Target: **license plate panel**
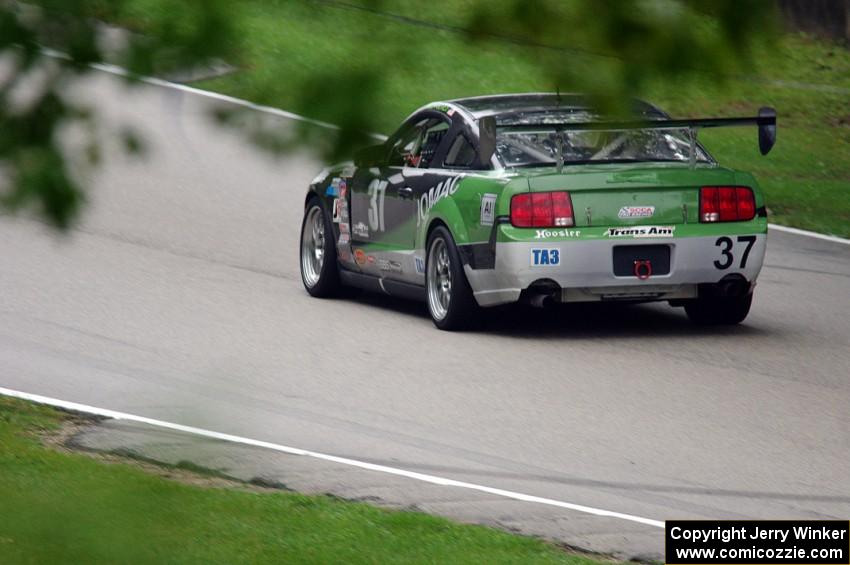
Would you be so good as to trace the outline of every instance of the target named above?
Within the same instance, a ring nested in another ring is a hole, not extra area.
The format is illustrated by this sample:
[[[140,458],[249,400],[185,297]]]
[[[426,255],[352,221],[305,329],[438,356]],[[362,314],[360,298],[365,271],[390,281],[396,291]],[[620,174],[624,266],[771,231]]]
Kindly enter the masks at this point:
[[[614,246],[613,251],[613,268],[615,276],[624,277],[635,277],[635,261],[650,261],[652,276],[670,274],[671,249],[669,245],[642,245]]]

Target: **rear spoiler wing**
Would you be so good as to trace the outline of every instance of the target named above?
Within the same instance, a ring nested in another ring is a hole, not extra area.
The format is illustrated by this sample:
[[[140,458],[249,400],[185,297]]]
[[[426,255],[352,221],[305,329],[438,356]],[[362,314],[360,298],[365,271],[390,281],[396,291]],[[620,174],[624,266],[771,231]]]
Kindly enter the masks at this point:
[[[524,125],[523,124],[498,126],[494,116],[483,117],[479,121],[481,163],[488,163],[495,150],[497,127],[503,130],[533,133],[535,132],[605,130],[609,131],[654,129],[659,130],[688,129],[692,148],[691,155],[693,160],[695,156],[696,132],[701,129],[708,128],[757,125],[759,148],[762,155],[767,155],[775,144],[777,134],[776,121],[777,115],[775,109],[763,106],[756,117],[685,119],[672,119],[637,121],[605,121]]]

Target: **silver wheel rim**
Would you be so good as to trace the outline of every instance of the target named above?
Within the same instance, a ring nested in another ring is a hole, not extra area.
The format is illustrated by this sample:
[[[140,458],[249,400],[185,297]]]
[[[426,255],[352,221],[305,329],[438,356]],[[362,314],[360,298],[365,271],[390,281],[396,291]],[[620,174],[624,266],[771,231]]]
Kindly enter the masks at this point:
[[[434,319],[441,320],[447,316],[451,298],[452,284],[451,265],[447,246],[445,240],[437,237],[432,244],[428,254],[427,269],[427,285],[429,306]]]
[[[301,259],[302,275],[306,285],[311,288],[319,282],[324,259],[325,243],[324,224],[321,207],[313,206],[309,211],[302,230],[301,245]]]

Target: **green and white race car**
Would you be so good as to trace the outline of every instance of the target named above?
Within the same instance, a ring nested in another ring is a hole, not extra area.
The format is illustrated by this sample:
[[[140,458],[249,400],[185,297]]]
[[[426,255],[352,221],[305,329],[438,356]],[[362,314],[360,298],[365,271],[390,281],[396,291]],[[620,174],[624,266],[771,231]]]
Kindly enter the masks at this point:
[[[301,274],[306,291],[317,297],[334,295],[343,284],[425,301],[436,326],[455,330],[474,320],[476,309],[523,300],[540,307],[552,302],[620,301],[635,302],[664,301],[684,308],[690,318],[697,323],[738,324],[747,316],[766,249],[767,215],[762,193],[752,175],[720,166],[696,140],[698,130],[712,126],[757,125],[760,151],[766,155],[776,140],[776,112],[764,107],[757,117],[676,120],[650,104],[635,100],[633,121],[612,121],[599,116],[581,95],[528,94],[470,98],[430,104],[414,112],[386,142],[359,152],[354,162],[326,169],[313,180],[307,194],[300,242]]]

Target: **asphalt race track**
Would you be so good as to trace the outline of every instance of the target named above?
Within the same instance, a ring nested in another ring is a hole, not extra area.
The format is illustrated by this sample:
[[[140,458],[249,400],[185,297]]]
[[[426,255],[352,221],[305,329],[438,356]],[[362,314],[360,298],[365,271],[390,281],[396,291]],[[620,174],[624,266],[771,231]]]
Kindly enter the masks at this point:
[[[474,333],[443,333],[433,327],[424,306],[376,296],[331,300],[310,299],[300,284],[297,243],[305,188],[321,166],[304,154],[274,159],[206,119],[214,100],[151,85],[129,90],[115,77],[99,73],[79,91],[105,112],[112,127],[127,122],[142,130],[150,148],[145,159],[133,159],[108,147],[105,165],[96,172],[85,219],[68,237],[58,237],[37,220],[0,218],[0,386],[247,437],[658,520],[678,518],[849,518],[850,514],[850,246],[773,231],[751,317],[740,328],[702,329],[690,325],[683,312],[663,305],[622,308],[565,308],[550,313],[509,307],[489,313],[487,327]],[[218,442],[195,442],[198,455],[236,474],[271,478],[290,486],[428,511],[550,537],[572,545],[622,556],[660,557],[663,530],[644,524],[494,496]],[[128,424],[115,424],[98,441],[125,441],[172,451],[185,440],[172,433],[149,431],[144,441]]]

